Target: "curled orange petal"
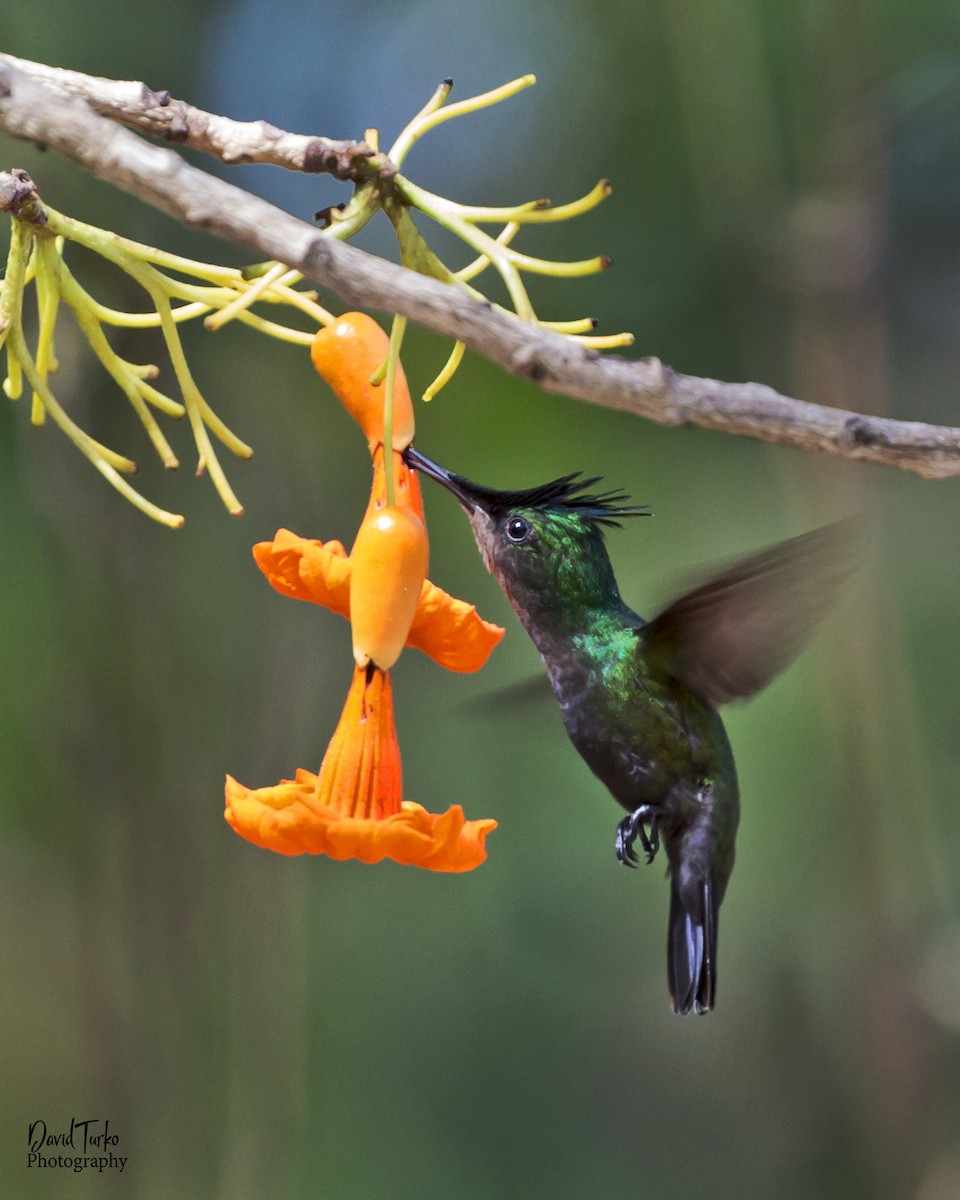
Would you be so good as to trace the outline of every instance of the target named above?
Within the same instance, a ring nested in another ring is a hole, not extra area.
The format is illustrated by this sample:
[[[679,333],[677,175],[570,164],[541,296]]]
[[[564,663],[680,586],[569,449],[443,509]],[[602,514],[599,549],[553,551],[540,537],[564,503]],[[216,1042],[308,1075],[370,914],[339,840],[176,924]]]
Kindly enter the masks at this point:
[[[286,595],[320,604],[343,616],[349,616],[351,563],[339,541],[323,542],[301,538],[287,530],[279,530],[273,542],[263,542],[254,547],[254,556],[261,570],[275,589]],[[413,622],[407,637],[407,645],[424,652],[445,669],[461,672],[472,672],[481,668],[504,634],[504,629],[481,618],[474,606],[453,597],[428,580],[423,585]]]
[[[304,853],[324,854],[336,859],[356,858],[371,864],[387,858],[436,871],[458,872],[473,869],[486,859],[485,837],[497,824],[492,819],[466,821],[461,807],[455,804],[445,814],[432,814],[419,805],[402,800],[401,762],[396,737],[389,675],[379,672],[356,669],[344,710],[318,775],[299,769],[294,780],[285,780],[277,785],[251,791],[228,775],[225,790],[225,819],[239,835],[259,846],[287,855]]]
[[[272,586],[282,594],[323,605],[344,616],[349,616],[349,594],[351,565],[342,544],[335,540],[324,543],[318,540],[304,539],[285,529],[279,529],[272,542],[261,542],[252,547],[255,561]]]
[[[407,641],[408,645],[425,653],[441,666],[448,670],[467,673],[479,670],[486,662],[494,648],[504,636],[504,628],[489,622],[480,617],[475,606],[453,597],[428,580],[424,585]]]
[[[371,451],[384,440],[384,408],[385,384],[374,386],[369,380],[385,361],[389,347],[389,338],[376,322],[363,312],[346,313],[330,325],[320,329],[315,336],[311,348],[311,357],[316,370],[330,386],[340,401],[366,434]],[[412,441],[414,434],[414,415],[408,387],[402,367],[398,362],[394,390],[392,448],[401,451]]]
[[[226,783],[226,819],[237,833],[257,845],[286,855],[321,854],[340,860],[353,858],[371,864],[387,859],[440,872],[465,872],[479,866],[486,858],[485,838],[498,824],[493,819],[465,820],[462,807],[454,804],[445,814],[432,814],[413,802],[403,802],[399,813],[382,820],[346,818],[316,802],[316,776],[299,769],[296,780],[257,790],[248,789],[228,775]]]

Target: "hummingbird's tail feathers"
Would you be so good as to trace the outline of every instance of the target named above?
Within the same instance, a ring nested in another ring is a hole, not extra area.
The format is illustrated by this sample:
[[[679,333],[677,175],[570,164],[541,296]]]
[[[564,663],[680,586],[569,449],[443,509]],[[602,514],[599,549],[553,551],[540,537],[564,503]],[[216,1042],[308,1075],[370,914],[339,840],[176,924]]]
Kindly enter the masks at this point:
[[[712,879],[701,883],[699,913],[689,913],[681,898],[676,878],[672,876],[668,939],[668,980],[674,1012],[683,1015],[693,1012],[700,1014],[708,1012],[714,1007],[716,986],[717,926],[718,904]]]

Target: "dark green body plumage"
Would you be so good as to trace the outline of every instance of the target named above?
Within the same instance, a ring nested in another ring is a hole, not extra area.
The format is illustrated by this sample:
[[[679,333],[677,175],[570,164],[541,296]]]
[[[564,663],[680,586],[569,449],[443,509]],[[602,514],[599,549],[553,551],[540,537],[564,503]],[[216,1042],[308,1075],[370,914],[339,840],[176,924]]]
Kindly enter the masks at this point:
[[[839,576],[841,533],[836,526],[791,540],[733,566],[682,597],[647,624],[622,601],[603,538],[603,527],[642,512],[620,495],[582,491],[598,481],[568,476],[538,488],[507,492],[482,487],[450,473],[409,447],[407,461],[449,487],[467,510],[480,552],[542,656],[570,739],[589,767],[630,815],[618,826],[617,857],[632,866],[634,837],[640,836],[650,861],[662,836],[672,886],[668,944],[668,978],[675,1012],[706,1012],[713,1007],[716,982],[717,913],[733,868],[739,803],[736,769],[717,704],[754,693],[791,659],[827,605]]]
[[[533,572],[514,561],[506,572],[486,529],[480,529],[481,550],[541,655],[561,711],[567,735],[592,771],[628,813],[647,805],[655,814],[670,866],[673,899],[668,946],[670,992],[678,1012],[712,1008],[715,989],[717,914],[733,865],[740,803],[733,757],[719,713],[666,670],[646,643],[646,623],[622,601],[601,532],[574,512],[540,511],[516,507],[510,511],[537,525],[540,544]]]

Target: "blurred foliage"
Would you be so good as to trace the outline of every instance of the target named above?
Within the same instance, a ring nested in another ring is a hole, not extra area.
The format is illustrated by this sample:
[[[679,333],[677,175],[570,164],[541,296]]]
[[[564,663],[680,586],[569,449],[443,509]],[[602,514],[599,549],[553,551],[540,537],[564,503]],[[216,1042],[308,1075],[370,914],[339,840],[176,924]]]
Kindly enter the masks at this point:
[[[367,447],[298,351],[233,328],[184,333],[201,388],[257,455],[232,477],[248,515],[234,522],[190,472],[188,430],[177,431],[184,467],[173,477],[151,462],[141,431],[81,348],[61,342],[60,394],[93,434],[141,460],[144,491],[188,516],[178,534],[156,527],[119,500],[52,428],[32,430],[24,402],[0,406],[0,664],[0,808],[5,835],[0,853],[0,1120],[11,1196],[72,1196],[336,1198],[776,1197],[780,1200],[946,1200],[960,1193],[960,815],[957,487],[689,430],[662,431],[628,416],[541,394],[468,357],[454,385],[419,415],[418,445],[480,481],[519,487],[576,468],[599,472],[652,506],[657,517],[609,538],[626,598],[649,612],[687,570],[860,508],[876,514],[874,549],[847,598],[804,658],[756,702],[728,714],[744,794],[739,859],[722,915],[719,1009],[703,1021],[670,1015],[663,967],[667,894],[660,871],[622,872],[612,857],[616,807],[569,747],[550,701],[510,708],[496,690],[537,673],[538,659],[479,560],[456,505],[428,491],[433,579],[508,626],[508,636],[480,676],[454,678],[410,651],[395,672],[408,796],[500,820],[485,866],[464,878],[272,856],[236,839],[221,819],[225,770],[254,787],[319,763],[351,677],[347,624],[270,592],[248,549],[283,524],[306,536],[351,538],[369,487]],[[139,78],[213,110],[344,138],[414,111],[441,77],[453,75],[460,96],[531,69],[542,81],[533,92],[416,147],[408,171],[425,186],[496,204],[528,189],[562,201],[610,175],[612,200],[572,227],[535,230],[531,253],[615,255],[615,271],[577,285],[577,304],[685,372],[761,380],[798,396],[901,417],[958,423],[960,110],[959,12],[947,0],[767,3],[762,0],[476,3],[174,3],[130,14],[117,0],[49,1],[0,14],[0,44],[14,54],[114,77]],[[235,262],[234,251],[173,223],[38,149],[3,140],[4,166],[24,166],[58,209],[180,253]],[[26,1125],[106,1117],[129,1160],[121,1182],[24,1169]],[[303,215],[346,197],[332,182],[253,168],[219,170]],[[411,329],[404,360],[416,387],[431,380],[447,351],[439,339]],[[156,335],[129,332],[118,348],[129,360],[156,360]],[[542,281],[537,311],[570,302],[569,284]],[[104,269],[96,289],[122,308],[126,285]]]

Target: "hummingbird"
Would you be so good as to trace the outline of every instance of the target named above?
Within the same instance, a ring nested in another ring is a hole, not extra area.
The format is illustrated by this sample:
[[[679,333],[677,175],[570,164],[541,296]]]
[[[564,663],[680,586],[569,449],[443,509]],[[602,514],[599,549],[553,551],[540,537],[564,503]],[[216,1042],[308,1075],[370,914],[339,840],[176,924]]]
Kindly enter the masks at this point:
[[[627,814],[616,827],[615,852],[620,864],[638,866],[637,840],[649,865],[664,844],[671,890],[667,941],[668,983],[674,1013],[706,1013],[714,1007],[716,995],[718,913],[733,869],[740,804],[735,761],[718,706],[753,695],[791,662],[828,607],[846,571],[848,523],[843,521],[797,536],[733,563],[677,598],[647,623],[622,600],[603,535],[626,518],[650,514],[621,491],[591,491],[603,478],[569,474],[539,486],[513,491],[481,486],[436,464],[411,446],[403,452],[408,465],[447,487],[466,510],[480,553],[540,653],[573,746]]]

